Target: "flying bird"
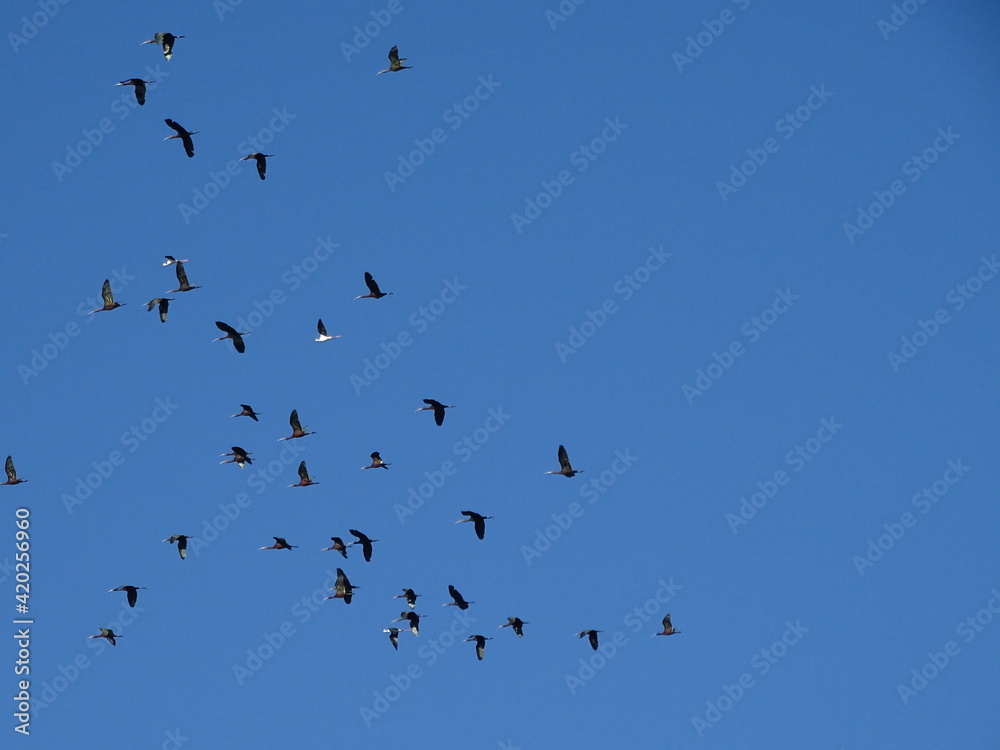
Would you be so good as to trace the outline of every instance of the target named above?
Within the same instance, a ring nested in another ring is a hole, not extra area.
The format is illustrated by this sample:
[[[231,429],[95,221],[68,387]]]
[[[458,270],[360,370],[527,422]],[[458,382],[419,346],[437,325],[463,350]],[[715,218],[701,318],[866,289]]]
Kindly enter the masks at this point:
[[[245,353],[245,343],[241,337],[252,332],[239,332],[225,323],[217,320],[215,324],[219,330],[223,331],[226,335],[215,339],[212,341],[220,341],[226,339],[231,339],[237,352],[241,353]]]
[[[589,629],[576,634],[581,638],[587,635],[592,649],[596,651],[598,648],[598,633],[604,631]]]
[[[167,260],[161,265],[168,266],[178,262],[189,262],[189,259],[183,259],[179,261],[172,256],[168,255],[164,256]]]
[[[405,598],[408,605],[411,609],[415,608],[416,600],[420,595],[415,593],[412,588],[403,589],[403,593],[399,595],[396,595],[392,598]]]
[[[371,454],[372,464],[368,466],[360,467],[364,469],[383,468],[387,470],[390,465],[382,460],[378,451],[376,451]]]
[[[165,138],[162,140],[181,139],[188,157],[193,157],[194,153],[194,146],[191,136],[200,132],[198,131],[188,131],[176,122],[168,118],[164,120],[168,126],[175,130],[176,134]]]
[[[441,606],[456,606],[461,610],[468,610],[470,603],[476,603],[474,602],[467,602],[460,593],[453,585],[448,585],[449,595],[453,598],[453,602],[446,603]]]
[[[480,635],[473,635],[468,638],[464,639],[464,642],[476,641],[476,654],[479,661],[483,660],[485,647],[485,642],[492,639],[491,637],[487,637]]]
[[[662,623],[664,630],[661,632],[655,633],[654,636],[668,636],[681,633],[682,632],[673,628],[671,621],[671,616],[668,612],[663,619]]]
[[[237,463],[241,469],[245,468],[245,464],[252,464],[253,462],[249,457],[249,453],[240,447],[236,446],[232,446],[232,452],[221,454],[223,456],[232,456],[233,458],[219,463],[221,464],[228,463]]]
[[[338,551],[347,560],[347,548],[349,545],[345,544],[341,538],[335,536],[330,538],[333,543],[333,545],[320,551]]]
[[[182,260],[175,263],[176,267],[176,274],[180,288],[174,290],[170,290],[169,293],[190,291],[201,287],[197,285],[193,286],[189,284]]]
[[[318,484],[320,484],[312,480],[308,473],[306,466],[306,463],[303,459],[298,468],[298,474],[300,478],[300,483],[289,485],[289,487],[303,487]]]
[[[266,158],[274,156],[272,155],[257,153],[253,153],[241,158],[240,161],[245,161],[251,159],[255,159],[258,173],[261,180],[266,180]]]
[[[172,544],[176,542],[179,554],[182,559],[186,559],[187,541],[191,537],[188,535],[172,535],[172,536],[161,541],[165,542],[169,542]]]
[[[91,314],[102,311],[110,311],[127,303],[121,303],[115,302],[110,282],[110,280],[106,279],[102,287],[102,298],[104,303],[104,307],[90,311]]]
[[[139,587],[128,585],[124,585],[108,591],[108,593],[120,591],[125,591],[127,594],[127,600],[130,607],[135,607],[137,599],[137,589],[146,589],[146,587]]]
[[[402,65],[402,62],[406,61],[406,58],[399,58],[397,46],[393,46],[387,55],[390,62],[390,68],[378,72],[377,74],[392,72],[397,72],[405,69],[409,69],[413,66],[406,66]]]
[[[508,617],[508,623],[498,627],[501,628],[512,627],[513,630],[518,637],[523,637],[523,631],[522,629],[524,624],[528,624],[528,622],[524,621],[517,617]]]
[[[251,418],[255,421],[259,421],[258,418],[259,413],[255,412],[253,408],[246,404],[240,404],[242,411],[239,413],[231,415],[231,417],[236,417],[247,416]]]
[[[485,520],[494,518],[491,516],[484,516],[472,511],[460,511],[463,515],[468,516],[468,518],[456,521],[455,524],[470,522],[474,523],[475,533],[480,540],[484,539],[485,531]]]
[[[392,294],[394,292],[383,293],[369,272],[365,272],[364,279],[365,279],[365,283],[369,290],[369,294],[359,296],[354,299],[371,298],[379,299]]]
[[[270,546],[258,548],[262,550],[271,549],[289,549],[297,548],[297,545],[289,545],[285,539],[280,537],[273,537],[275,544]]]
[[[359,540],[357,542],[353,542],[348,546],[361,545],[362,547],[363,555],[366,562],[370,562],[372,554],[372,543],[379,541],[378,539],[371,539],[361,532],[355,529],[349,529],[349,532]]]
[[[342,598],[346,604],[350,604],[353,596],[353,592],[356,587],[352,585],[342,569],[337,568],[337,578],[333,589],[336,595],[329,597],[325,597],[325,599],[333,599]]]
[[[314,434],[314,431],[310,432],[305,431],[301,426],[298,415],[297,409],[293,409],[290,415],[289,423],[292,428],[293,432],[291,436],[280,438],[279,441],[288,440]]]
[[[405,611],[400,613],[400,617],[392,621],[393,622],[408,621],[411,632],[415,635],[419,635],[419,623],[422,616],[412,611],[408,612]]]
[[[400,632],[404,632],[399,629],[400,628],[391,627],[389,628],[383,629],[383,632],[389,633],[389,639],[394,649],[398,650],[398,636]]]
[[[9,455],[6,459],[5,466],[5,472],[8,480],[2,484],[6,485],[14,485],[26,482],[29,480],[18,478],[12,456]]]
[[[155,298],[147,303],[147,311],[152,311],[154,307],[158,306],[158,312],[161,323],[166,323],[167,318],[169,303],[174,298]]]
[[[445,409],[455,407],[451,405],[445,405],[433,399],[423,399],[423,402],[429,405],[420,408],[414,411],[432,410],[434,414],[434,418],[437,425],[441,426],[443,423],[445,415]]]
[[[134,93],[137,101],[140,106],[145,105],[146,88],[146,84],[154,83],[154,81],[145,81],[140,78],[132,78],[121,81],[115,85],[118,86],[128,86],[130,85],[135,87]]]
[[[318,338],[314,341],[321,342],[336,339],[341,337],[341,335],[329,336],[325,326],[323,323],[322,319],[319,319],[317,325]]]
[[[171,33],[159,32],[155,34],[153,39],[142,42],[141,44],[157,44],[162,46],[164,58],[168,61],[171,59],[173,46],[176,39],[185,38],[185,35],[174,35]]]
[[[573,470],[564,446],[560,445],[558,449],[558,460],[560,464],[561,470],[545,472],[548,474],[556,474],[571,477],[584,472],[581,470]]]
[[[114,633],[112,629],[106,628],[100,628],[101,632],[100,634],[88,636],[90,639],[103,638],[107,639],[111,643],[112,647],[116,645],[116,638],[124,637],[122,635]]]

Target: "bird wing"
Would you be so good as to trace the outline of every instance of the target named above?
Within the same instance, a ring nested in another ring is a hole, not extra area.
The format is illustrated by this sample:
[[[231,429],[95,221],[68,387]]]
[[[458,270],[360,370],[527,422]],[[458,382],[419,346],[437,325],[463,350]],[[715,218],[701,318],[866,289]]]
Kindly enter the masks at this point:
[[[168,310],[169,303],[169,299],[160,299],[158,307],[158,312],[161,322],[166,322]]]
[[[664,616],[662,623],[665,630],[672,630],[673,628],[671,621],[671,616],[669,613]]]
[[[256,163],[258,172],[261,179],[265,179],[266,167],[266,157],[262,154],[258,154],[255,158]]]
[[[483,539],[485,532],[485,521],[482,516],[478,516],[474,518],[474,528],[477,535],[479,539]]]
[[[126,587],[125,589],[127,593],[127,600],[130,606],[130,607],[134,607],[137,601],[137,590],[133,587]]]
[[[179,261],[175,264],[176,268],[176,274],[180,287],[183,289],[189,286],[188,278],[185,271],[183,267],[183,262]]]
[[[294,408],[291,413],[289,423],[293,430],[293,433],[298,433],[302,431],[302,430],[297,412]]]
[[[237,336],[239,335],[235,329],[225,323],[220,321],[216,321],[215,325],[222,331],[230,336]]]
[[[320,336],[328,336],[327,331],[323,323],[322,319],[319,319],[317,325],[317,330]]]
[[[376,295],[381,294],[379,287],[369,272],[365,272],[365,282],[371,294]]]
[[[306,462],[302,461],[298,468],[298,474],[302,482],[307,483],[310,481],[306,466]]]
[[[233,344],[238,353],[245,353],[245,343],[242,338],[239,334],[235,334],[232,338]]]
[[[560,466],[564,469],[571,470],[571,465],[568,456],[567,452],[564,447],[565,446],[560,445],[558,449],[558,459]]]
[[[106,279],[102,287],[102,297],[105,304],[107,306],[113,305],[114,301],[113,294],[110,283],[110,281]]]
[[[6,460],[5,467],[5,471],[9,482],[12,482],[17,479],[15,467],[11,456],[8,456]]]
[[[169,118],[165,118],[165,123],[170,127],[176,131],[179,135],[183,136],[187,134],[186,130],[176,122]]]
[[[394,45],[388,53],[388,58],[393,66],[397,65],[399,64],[398,47]]]

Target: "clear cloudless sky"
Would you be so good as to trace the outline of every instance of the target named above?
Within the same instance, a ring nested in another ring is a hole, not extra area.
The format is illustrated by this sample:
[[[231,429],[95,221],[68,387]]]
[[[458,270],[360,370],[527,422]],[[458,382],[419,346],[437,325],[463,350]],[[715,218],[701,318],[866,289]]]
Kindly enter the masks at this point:
[[[997,467],[1000,288],[997,137],[1000,11],[993,2],[546,2],[532,3],[106,2],[11,0],[0,15],[5,172],[0,247],[4,267],[1,456],[12,454],[24,485],[0,487],[0,607],[8,633],[1,651],[4,747],[71,748],[399,747],[480,748],[997,748],[1000,724],[995,704],[1000,636]],[[16,735],[15,525],[17,508],[30,509],[30,737]],[[383,631],[404,608],[403,587],[419,592],[420,636],[402,632],[395,652]],[[353,527],[376,539],[372,561],[320,550]],[[352,603],[324,599],[340,566],[358,588]],[[247,330],[245,355],[217,337],[216,320]],[[124,308],[91,315],[107,277]],[[491,516],[482,542],[459,520],[464,509]],[[183,258],[193,291],[180,293],[165,254]],[[180,35],[169,63],[149,40],[157,30]],[[282,443],[292,408],[315,434]],[[551,477],[560,443],[582,475]],[[428,397],[452,405],[441,428],[420,408]],[[232,445],[252,451],[253,466],[218,465]],[[197,132],[189,159],[164,118]],[[394,43],[412,69],[379,76]],[[367,270],[392,297],[360,300]],[[153,80],[142,108],[120,79]],[[451,583],[473,603],[467,612],[444,606]],[[161,295],[173,298],[165,324],[144,303]],[[241,156],[271,153],[265,182]],[[135,610],[110,588],[143,585]],[[302,459],[319,485],[291,489]],[[108,626],[123,636],[115,647],[87,637]],[[653,638],[667,612],[682,635]],[[187,559],[162,538],[190,534]],[[523,639],[499,626],[515,615],[526,622]],[[480,663],[467,636],[492,636]],[[391,469],[361,471],[377,449]],[[317,318],[340,339],[315,343]],[[298,549],[260,552],[279,535]],[[602,630],[597,653],[576,632]],[[229,417],[250,403],[261,421]]]

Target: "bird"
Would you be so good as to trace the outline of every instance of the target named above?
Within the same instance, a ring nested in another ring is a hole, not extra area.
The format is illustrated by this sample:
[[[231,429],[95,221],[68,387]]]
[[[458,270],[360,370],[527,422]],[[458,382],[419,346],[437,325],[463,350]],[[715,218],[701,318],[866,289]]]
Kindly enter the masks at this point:
[[[124,305],[127,303],[121,303],[115,302],[110,282],[107,278],[102,285],[102,298],[104,303],[104,307],[90,311],[90,314],[102,311],[109,311]]]
[[[100,634],[88,636],[90,639],[103,638],[107,639],[111,643],[112,647],[116,645],[116,638],[124,637],[122,635],[114,633],[112,629],[108,628],[100,628],[101,632]]]
[[[662,623],[664,628],[663,632],[659,632],[652,635],[656,636],[668,636],[681,633],[682,632],[673,628],[671,621],[671,616],[669,613],[664,616]]]
[[[420,408],[414,411],[432,410],[434,414],[434,418],[437,425],[441,426],[443,423],[445,415],[445,409],[455,407],[451,405],[445,405],[433,399],[423,399],[423,402],[429,405]]]
[[[108,593],[120,591],[125,591],[127,594],[127,600],[130,607],[135,607],[137,599],[137,589],[146,589],[146,587],[139,587],[128,585],[124,585],[108,591]]]
[[[390,61],[390,68],[378,72],[377,74],[392,72],[397,72],[406,69],[412,68],[412,66],[406,66],[402,65],[402,62],[406,61],[406,58],[399,58],[397,46],[393,46],[388,54],[388,58]]]
[[[236,417],[247,416],[251,418],[255,421],[259,421],[258,418],[259,413],[255,412],[253,408],[246,404],[240,404],[242,411],[239,413],[231,415],[231,417]]]
[[[241,158],[240,161],[245,161],[253,158],[256,162],[258,174],[261,180],[266,180],[266,158],[272,157],[273,155],[258,153],[253,153]]]
[[[175,130],[177,134],[165,138],[162,140],[181,139],[188,157],[193,157],[194,153],[194,146],[191,136],[200,132],[198,131],[188,131],[176,122],[169,118],[165,118],[165,123],[170,127]]]
[[[201,287],[197,285],[193,286],[189,284],[182,260],[175,263],[176,267],[176,274],[180,288],[174,290],[170,290],[169,293],[182,292],[190,291]]]
[[[308,473],[306,466],[306,462],[303,459],[298,468],[298,474],[300,478],[300,483],[289,485],[289,487],[303,487],[318,484],[320,484],[312,480]]]
[[[350,604],[353,596],[353,592],[356,587],[352,585],[342,569],[337,568],[337,578],[334,585],[335,595],[327,597],[323,600],[342,598],[346,604]]]
[[[365,283],[369,290],[369,294],[357,296],[355,299],[370,298],[380,299],[381,298],[393,294],[393,292],[383,293],[369,272],[365,272],[364,279],[365,279]]]
[[[393,596],[393,598],[405,598],[408,605],[411,609],[415,608],[416,600],[421,594],[416,594],[412,588],[404,588],[402,594]]]
[[[179,554],[182,559],[186,559],[187,541],[191,537],[188,535],[172,535],[172,536],[161,541],[165,542],[169,542],[172,544],[176,542]]]
[[[141,106],[145,104],[146,88],[146,84],[155,83],[154,81],[145,81],[140,78],[132,78],[130,79],[123,80],[116,84],[116,86],[126,86],[130,85],[135,87],[135,96],[138,103]]]
[[[161,265],[168,266],[178,262],[189,262],[189,259],[183,259],[179,261],[172,256],[168,255],[164,256],[167,260]]]
[[[571,477],[584,472],[581,470],[573,470],[564,446],[560,445],[558,449],[558,460],[560,464],[561,470],[545,472],[548,474],[556,474]]]
[[[363,469],[382,468],[388,470],[390,464],[383,461],[378,451],[374,451],[370,456],[372,460],[372,465],[361,467]]]
[[[462,514],[468,516],[468,518],[453,522],[456,524],[468,522],[473,522],[476,535],[480,540],[484,539],[485,531],[485,520],[494,518],[491,516],[484,516],[472,511],[461,511]]]
[[[528,622],[524,621],[517,617],[508,617],[508,623],[498,627],[501,628],[512,627],[513,630],[518,637],[523,637],[523,631],[522,629],[524,624],[528,624]]]
[[[398,650],[398,636],[400,632],[404,632],[399,629],[400,628],[391,627],[389,628],[383,629],[383,632],[389,633],[389,639],[394,649]]]
[[[333,545],[320,551],[338,551],[347,560],[347,548],[349,545],[345,544],[341,538],[335,536],[330,538],[333,543]]]
[[[158,305],[158,312],[161,323],[166,323],[167,318],[169,303],[174,298],[155,298],[147,303],[147,311],[152,311],[153,307]]]
[[[419,623],[422,616],[412,611],[408,612],[405,611],[400,613],[400,617],[391,622],[408,621],[411,632],[415,635],[419,635]]]
[[[603,631],[589,629],[576,634],[581,638],[588,635],[591,648],[596,651],[598,648],[598,633]]]
[[[483,660],[485,647],[485,641],[493,639],[482,635],[473,635],[468,638],[464,639],[464,642],[476,641],[476,654],[479,661]]]
[[[329,336],[321,318],[319,319],[317,325],[318,337],[314,341],[321,342],[336,339],[341,337],[341,335]]]
[[[219,463],[221,464],[228,463],[237,463],[241,469],[245,468],[245,464],[252,464],[253,462],[249,457],[249,453],[240,447],[236,446],[232,446],[231,452],[222,454],[222,456],[232,456],[233,458]]]
[[[153,39],[142,42],[141,44],[158,44],[162,46],[164,58],[168,61],[172,58],[172,50],[175,40],[181,38],[185,38],[185,35],[175,35],[171,33],[163,32],[159,32],[155,34]]]
[[[456,606],[461,610],[468,610],[470,603],[476,603],[474,602],[467,602],[460,593],[453,585],[449,585],[448,589],[450,595],[454,601],[441,605],[444,606]]]
[[[273,537],[275,544],[273,545],[259,548],[260,550],[273,549],[286,549],[290,550],[297,547],[297,545],[289,545],[285,539],[281,537]]]
[[[288,440],[314,434],[314,431],[310,432],[305,431],[301,426],[297,412],[297,409],[293,409],[290,415],[289,423],[292,428],[293,432],[291,436],[280,438],[279,441]]]
[[[30,481],[25,479],[18,479],[16,471],[11,455],[6,458],[5,466],[5,470],[7,478],[7,481],[2,484],[6,485],[14,485]]]
[[[359,541],[350,543],[349,546],[360,545],[362,546],[363,555],[366,562],[370,562],[372,554],[372,543],[379,541],[378,539],[371,539],[361,532],[355,529],[349,529],[349,532],[359,540]]]
[[[241,337],[252,332],[239,332],[225,323],[217,320],[215,324],[219,330],[227,334],[212,341],[220,341],[226,339],[231,339],[237,352],[241,353],[245,353],[245,343]]]

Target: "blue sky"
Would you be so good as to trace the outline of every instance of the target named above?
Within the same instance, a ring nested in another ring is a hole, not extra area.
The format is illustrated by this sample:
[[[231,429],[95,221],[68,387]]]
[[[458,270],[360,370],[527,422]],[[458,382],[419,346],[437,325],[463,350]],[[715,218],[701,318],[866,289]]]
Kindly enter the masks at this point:
[[[2,589],[14,634],[16,509],[30,511],[30,735],[16,740],[36,747],[425,746],[465,748],[740,747],[879,748],[995,747],[1000,724],[986,696],[995,694],[1000,610],[995,492],[998,279],[996,145],[999,10],[990,2],[946,3],[578,2],[426,8],[400,0],[358,5],[240,2],[104,4],[16,1],[3,11],[9,190],[0,224],[5,269],[2,448],[28,483],[3,488]],[[406,605],[391,597],[407,586],[419,592],[420,636],[402,633],[395,652],[383,631]],[[143,305],[177,286],[163,255],[182,257],[194,291],[174,294],[165,325]],[[376,539],[372,562],[320,550],[353,527]],[[324,600],[340,566],[358,588],[352,604]],[[244,355],[217,337],[217,319],[249,332]],[[18,648],[7,638],[4,691],[16,694]],[[492,516],[482,542],[459,520],[464,509]],[[195,132],[193,159],[170,134],[166,117]],[[105,278],[125,307],[93,315]],[[149,40],[157,30],[180,35],[169,63]],[[560,443],[582,475],[551,477]],[[420,407],[426,397],[452,405],[441,428]],[[292,408],[315,435],[284,442]],[[234,444],[252,452],[253,466],[218,465]],[[393,44],[413,69],[379,76]],[[450,583],[474,603],[465,613],[444,607]],[[392,297],[360,300],[367,270]],[[143,108],[120,79],[152,80]],[[134,610],[108,588],[145,585]],[[271,153],[265,182],[241,156]],[[319,486],[290,489],[302,459]],[[123,636],[115,648],[87,637],[110,625]],[[162,538],[192,535],[186,561]],[[498,626],[514,615],[526,621],[523,639]],[[229,418],[245,402],[260,412],[260,422]],[[464,637],[490,636],[482,663]],[[681,636],[654,639],[667,612]],[[392,468],[362,472],[376,449]],[[318,317],[338,340],[314,343]],[[575,633],[601,629],[598,653]],[[260,552],[277,535],[299,548]]]

